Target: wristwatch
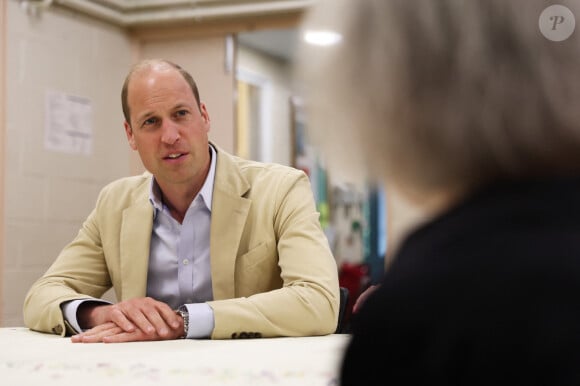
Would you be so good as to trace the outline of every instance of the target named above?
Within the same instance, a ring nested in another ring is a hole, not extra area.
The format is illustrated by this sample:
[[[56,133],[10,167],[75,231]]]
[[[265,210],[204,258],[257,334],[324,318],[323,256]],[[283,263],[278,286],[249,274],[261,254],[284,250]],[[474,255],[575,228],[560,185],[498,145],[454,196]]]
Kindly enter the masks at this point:
[[[189,315],[187,307],[185,305],[181,305],[176,311],[176,313],[180,315],[183,319],[183,322],[184,334],[181,339],[185,339],[188,335],[189,325]]]

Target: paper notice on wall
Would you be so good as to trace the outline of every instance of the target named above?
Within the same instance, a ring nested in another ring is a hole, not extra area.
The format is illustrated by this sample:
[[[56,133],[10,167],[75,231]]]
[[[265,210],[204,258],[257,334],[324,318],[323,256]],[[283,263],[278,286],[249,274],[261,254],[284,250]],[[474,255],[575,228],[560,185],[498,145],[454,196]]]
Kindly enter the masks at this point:
[[[45,134],[45,148],[54,151],[75,154],[91,155],[93,144],[92,119],[92,108],[90,99],[84,97],[76,96],[54,91],[47,91],[46,95]]]

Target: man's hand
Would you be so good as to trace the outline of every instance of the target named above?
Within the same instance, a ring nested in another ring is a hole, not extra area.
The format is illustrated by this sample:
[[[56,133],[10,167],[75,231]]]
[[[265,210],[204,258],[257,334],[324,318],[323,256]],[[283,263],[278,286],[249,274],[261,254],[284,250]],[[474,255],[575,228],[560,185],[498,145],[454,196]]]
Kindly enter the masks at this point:
[[[101,305],[89,304],[79,309],[78,316],[81,327],[90,329],[70,338],[73,343],[90,343],[103,342],[107,343],[137,341],[165,340],[181,338],[183,334],[183,319],[166,304],[150,298],[137,298],[111,305]]]

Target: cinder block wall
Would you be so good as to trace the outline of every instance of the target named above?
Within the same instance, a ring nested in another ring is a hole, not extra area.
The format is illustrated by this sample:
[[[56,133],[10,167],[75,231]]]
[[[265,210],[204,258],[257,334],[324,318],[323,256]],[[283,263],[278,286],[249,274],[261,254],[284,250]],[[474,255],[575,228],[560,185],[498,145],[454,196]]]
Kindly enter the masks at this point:
[[[65,244],[70,241],[93,206],[98,192],[105,183],[129,173],[129,153],[123,129],[119,94],[124,75],[131,62],[131,46],[129,37],[119,28],[73,13],[52,9],[35,17],[26,13],[17,2],[11,1],[7,3],[6,34],[6,68],[4,202],[5,239],[2,279],[4,306],[0,320],[2,326],[22,326],[22,304],[26,292],[34,280],[44,272]],[[46,95],[49,90],[88,99],[91,110],[91,154],[70,153],[50,150],[45,146],[46,120]]]

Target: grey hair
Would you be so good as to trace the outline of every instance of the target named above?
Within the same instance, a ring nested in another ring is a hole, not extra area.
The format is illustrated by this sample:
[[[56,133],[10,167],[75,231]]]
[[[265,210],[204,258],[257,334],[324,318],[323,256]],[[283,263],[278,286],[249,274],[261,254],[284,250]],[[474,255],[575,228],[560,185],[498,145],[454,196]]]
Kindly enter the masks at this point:
[[[301,46],[299,51],[298,74],[306,98],[308,125],[313,140],[331,160],[344,157],[353,160],[360,170],[377,179],[393,177],[405,184],[424,191],[449,187],[473,188],[500,179],[513,179],[580,174],[580,54],[577,33],[560,43],[549,40],[542,35],[538,26],[540,14],[549,4],[542,0],[333,0],[315,5],[307,15],[303,28],[329,28],[338,30],[344,36],[342,44],[324,51]],[[561,0],[560,4],[567,6],[576,15],[580,15],[580,2]]]

